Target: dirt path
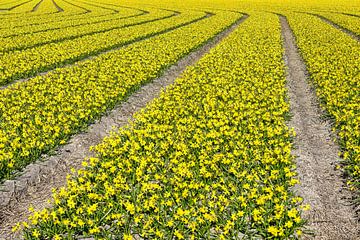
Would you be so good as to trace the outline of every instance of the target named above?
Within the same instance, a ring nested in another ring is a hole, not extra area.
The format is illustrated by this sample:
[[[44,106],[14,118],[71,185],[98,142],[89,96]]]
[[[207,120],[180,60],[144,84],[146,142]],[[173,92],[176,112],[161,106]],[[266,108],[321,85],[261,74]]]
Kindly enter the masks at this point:
[[[358,232],[360,228],[355,218],[353,209],[350,205],[350,199],[351,194],[347,192],[341,178],[341,173],[334,168],[340,160],[338,156],[339,147],[333,142],[330,123],[321,119],[322,114],[317,102],[314,90],[308,85],[306,68],[298,51],[293,34],[285,17],[280,16],[285,50],[285,60],[287,64],[287,77],[291,109],[293,116],[289,124],[297,133],[293,155],[298,156],[297,161],[297,168],[301,184],[295,190],[299,195],[303,197],[305,202],[311,205],[311,210],[304,214],[310,228],[315,233],[315,237],[304,237],[308,239],[340,240],[351,239],[360,239]]]
[[[44,0],[40,0],[34,7],[31,11],[32,12],[38,11],[36,10],[38,9],[40,5]]]
[[[44,161],[29,165],[24,172],[24,174],[15,180],[7,180],[3,187],[6,191],[0,193],[0,239],[12,239],[20,237],[11,234],[11,227],[17,222],[26,220],[29,214],[28,207],[32,204],[37,210],[49,205],[47,201],[51,196],[51,189],[66,185],[65,184],[66,175],[70,173],[71,168],[79,169],[83,159],[92,155],[89,151],[90,146],[98,144],[114,127],[117,128],[126,125],[134,113],[138,111],[153,99],[159,96],[160,90],[173,83],[176,78],[180,76],[187,66],[192,65],[230,33],[243,21],[248,17],[244,16],[241,20],[237,22],[228,29],[217,36],[211,41],[197,50],[182,59],[175,65],[171,67],[160,77],[139,89],[136,93],[132,94],[125,102],[113,110],[89,127],[87,132],[76,135],[71,139],[69,144],[63,146],[58,150],[56,155],[48,157],[44,156]]]
[[[63,12],[64,10],[53,0],[52,0],[53,4],[54,4],[58,11],[59,12]]]

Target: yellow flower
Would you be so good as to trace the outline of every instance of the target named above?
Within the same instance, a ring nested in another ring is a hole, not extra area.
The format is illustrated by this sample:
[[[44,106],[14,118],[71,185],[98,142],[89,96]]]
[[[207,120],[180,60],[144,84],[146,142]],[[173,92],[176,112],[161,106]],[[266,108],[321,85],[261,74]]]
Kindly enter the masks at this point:
[[[61,240],[62,239],[60,235],[56,234],[54,237],[54,240]]]
[[[126,240],[132,240],[133,238],[131,234],[124,234],[123,239]]]
[[[177,238],[178,239],[184,239],[184,237],[181,233],[180,231],[176,230],[175,230],[174,234]]]
[[[32,232],[32,236],[36,238],[39,238],[40,236],[40,234],[38,230],[36,229],[35,228]]]
[[[288,221],[285,223],[285,227],[290,228],[293,226],[293,222],[292,221]]]
[[[171,220],[167,222],[167,226],[172,227],[174,224],[172,220]]]
[[[267,230],[267,231],[273,235],[274,236],[278,236],[278,232],[279,232],[277,228],[273,226],[269,226]]]

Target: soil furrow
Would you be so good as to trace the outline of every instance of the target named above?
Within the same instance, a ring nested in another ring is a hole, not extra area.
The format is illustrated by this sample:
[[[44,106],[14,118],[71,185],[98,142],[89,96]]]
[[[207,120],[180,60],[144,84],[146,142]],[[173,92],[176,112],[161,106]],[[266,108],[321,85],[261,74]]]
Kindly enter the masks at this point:
[[[326,120],[322,120],[322,113],[317,101],[314,90],[308,84],[308,80],[306,67],[299,53],[296,45],[295,38],[285,17],[280,15],[285,52],[285,61],[287,65],[287,84],[290,101],[291,112],[293,116],[289,123],[290,127],[294,128],[297,134],[294,141],[295,148],[291,154],[297,157],[296,162],[299,175],[300,185],[294,189],[303,198],[305,203],[311,205],[311,210],[304,213],[304,218],[308,220],[309,230],[315,234],[315,237],[307,236],[304,238],[315,239],[332,239],[336,240],[343,239],[359,239],[358,231],[360,229],[355,217],[353,209],[350,204],[351,193],[347,191],[342,179],[340,171],[334,170],[340,160],[338,156],[339,147],[333,141],[334,137],[331,132],[331,123]]]
[[[344,27],[341,26],[330,20],[325,17],[321,16],[322,15],[311,13],[307,13],[309,14],[317,17],[326,23],[327,23],[339,30],[345,33],[354,39],[358,41],[360,41],[360,36],[359,36],[353,32]]]
[[[63,12],[64,10],[53,0],[52,0],[53,4],[54,4],[58,11],[59,12]]]
[[[37,10],[42,2],[44,1],[42,0],[40,0],[34,7],[31,11],[32,12],[38,11]]]
[[[11,233],[11,227],[17,222],[26,220],[29,215],[28,207],[32,204],[37,210],[49,205],[47,201],[51,196],[53,188],[58,188],[65,185],[66,176],[71,172],[71,168],[79,169],[84,158],[93,156],[88,147],[98,144],[114,128],[118,128],[127,124],[132,118],[133,114],[146,106],[150,101],[159,96],[162,89],[171,84],[178,78],[187,67],[195,63],[212,48],[216,46],[221,40],[227,36],[242,22],[249,16],[245,15],[227,29],[220,33],[204,45],[181,59],[174,65],[164,71],[162,75],[144,86],[130,96],[126,101],[109,112],[98,121],[91,125],[86,132],[73,136],[69,143],[59,148],[54,156],[44,156],[42,160],[27,167],[21,176],[14,180],[8,180],[3,185],[3,189],[7,191],[0,192],[0,230],[0,238],[11,239],[20,238]]]

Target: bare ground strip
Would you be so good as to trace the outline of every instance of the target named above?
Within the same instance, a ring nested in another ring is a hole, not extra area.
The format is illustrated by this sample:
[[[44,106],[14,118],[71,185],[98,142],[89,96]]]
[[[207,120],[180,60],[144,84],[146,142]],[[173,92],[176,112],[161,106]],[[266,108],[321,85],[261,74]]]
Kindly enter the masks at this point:
[[[59,12],[63,12],[64,10],[53,0],[52,0],[53,4],[54,4],[58,11]]]
[[[70,173],[71,168],[79,169],[84,158],[93,156],[88,147],[98,144],[114,128],[118,128],[127,124],[134,114],[159,95],[162,89],[171,84],[180,76],[187,66],[193,65],[197,61],[212,48],[218,44],[221,40],[227,36],[242,22],[248,17],[245,15],[228,29],[219,34],[213,39],[202,47],[183,58],[175,65],[171,66],[162,76],[141,88],[133,94],[122,104],[113,110],[89,127],[87,132],[73,136],[68,144],[61,147],[57,150],[57,154],[52,156],[45,156],[44,161],[32,164],[27,167],[22,175],[15,180],[7,180],[3,186],[6,191],[0,192],[0,239],[12,239],[20,237],[11,233],[11,227],[17,222],[26,220],[30,213],[28,209],[31,203],[37,210],[50,205],[46,200],[51,198],[52,189],[64,186],[66,177]]]
[[[350,195],[341,179],[341,173],[335,170],[335,166],[340,162],[338,155],[339,147],[334,143],[330,123],[331,122],[321,119],[322,112],[318,104],[314,90],[309,86],[308,82],[306,67],[298,51],[293,33],[285,17],[280,16],[285,52],[285,61],[287,65],[287,80],[291,111],[293,115],[289,125],[294,128],[297,134],[294,142],[295,148],[292,153],[296,157],[297,169],[299,175],[300,185],[296,187],[295,191],[303,198],[305,203],[310,204],[311,210],[305,213],[303,217],[308,220],[309,229],[316,235],[312,236],[306,236],[305,239],[342,240],[349,239],[360,239],[359,230],[360,228],[350,202]]]
[[[44,0],[40,0],[33,8],[31,11],[32,12],[38,11],[36,10],[38,9],[40,5]]]

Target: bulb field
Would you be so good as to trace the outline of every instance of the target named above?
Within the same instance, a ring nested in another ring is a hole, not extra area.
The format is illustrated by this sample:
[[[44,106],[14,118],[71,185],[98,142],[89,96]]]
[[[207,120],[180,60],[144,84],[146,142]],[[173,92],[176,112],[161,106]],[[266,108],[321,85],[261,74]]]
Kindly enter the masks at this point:
[[[360,162],[360,1],[251,0],[163,0],[103,0],[0,0],[0,160],[0,239],[292,239],[359,239]],[[80,136],[86,136],[88,148],[70,147]],[[142,89],[147,89],[145,105],[138,110]],[[97,135],[92,133],[100,126],[110,130]],[[56,166],[48,165],[52,158],[61,159]],[[156,84],[161,84],[161,90],[152,90]],[[118,109],[125,107],[129,109],[120,114]],[[116,125],[109,125],[109,116]]]

